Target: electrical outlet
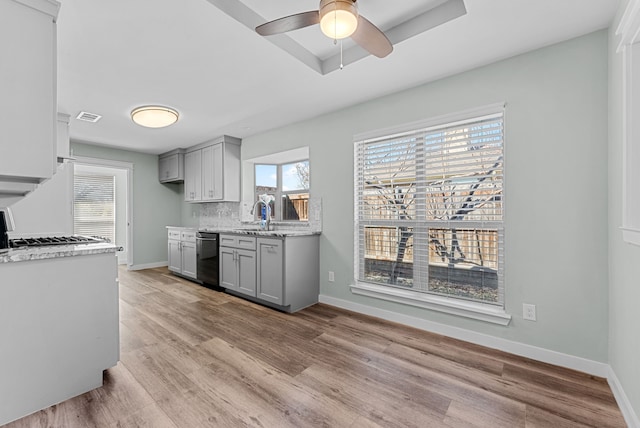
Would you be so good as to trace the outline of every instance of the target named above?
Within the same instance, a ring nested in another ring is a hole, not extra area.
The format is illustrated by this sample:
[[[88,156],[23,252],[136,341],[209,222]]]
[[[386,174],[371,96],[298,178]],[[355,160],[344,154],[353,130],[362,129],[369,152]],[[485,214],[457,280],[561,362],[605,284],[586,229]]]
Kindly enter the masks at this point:
[[[333,271],[329,271],[328,274],[328,281],[330,282],[334,282],[335,280],[335,276]]]
[[[532,304],[523,304],[523,319],[532,321],[536,321],[536,306]]]

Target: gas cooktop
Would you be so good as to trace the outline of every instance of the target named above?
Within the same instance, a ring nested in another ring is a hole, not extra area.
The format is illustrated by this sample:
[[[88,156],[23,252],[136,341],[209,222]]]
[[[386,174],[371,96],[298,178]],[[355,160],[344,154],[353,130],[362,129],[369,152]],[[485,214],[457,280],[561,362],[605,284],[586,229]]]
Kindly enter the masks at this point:
[[[98,237],[78,236],[47,237],[35,238],[19,238],[10,240],[10,248],[39,247],[57,245],[67,245],[88,244],[104,242],[108,242],[106,239]]]

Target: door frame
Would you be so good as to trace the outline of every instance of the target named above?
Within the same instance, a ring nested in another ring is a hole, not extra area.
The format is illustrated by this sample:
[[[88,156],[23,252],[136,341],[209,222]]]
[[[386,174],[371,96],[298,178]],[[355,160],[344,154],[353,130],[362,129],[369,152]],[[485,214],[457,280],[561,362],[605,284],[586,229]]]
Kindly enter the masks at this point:
[[[83,165],[113,168],[126,170],[127,174],[126,221],[127,222],[126,233],[127,261],[127,267],[130,271],[133,264],[133,250],[134,246],[132,237],[133,219],[133,187],[132,180],[133,176],[134,164],[130,162],[112,160],[80,156],[74,156],[74,163]]]

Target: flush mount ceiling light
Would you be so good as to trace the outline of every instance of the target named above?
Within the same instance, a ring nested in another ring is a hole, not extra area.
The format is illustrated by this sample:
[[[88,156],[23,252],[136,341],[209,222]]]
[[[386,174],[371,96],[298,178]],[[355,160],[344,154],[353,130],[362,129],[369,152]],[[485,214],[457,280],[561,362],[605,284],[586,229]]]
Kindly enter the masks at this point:
[[[350,0],[323,0],[320,4],[319,14],[321,31],[328,37],[334,39],[343,39],[350,36],[356,31],[358,24],[358,12],[354,1]]]
[[[177,122],[179,115],[177,111],[171,108],[162,106],[144,106],[134,109],[131,113],[131,118],[138,125],[151,128],[159,128],[168,126]]]

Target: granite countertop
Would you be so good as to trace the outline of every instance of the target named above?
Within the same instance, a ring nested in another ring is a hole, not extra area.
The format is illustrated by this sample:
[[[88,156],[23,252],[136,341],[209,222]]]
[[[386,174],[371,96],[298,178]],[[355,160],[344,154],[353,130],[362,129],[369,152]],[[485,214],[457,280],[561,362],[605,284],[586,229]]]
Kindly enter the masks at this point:
[[[199,229],[196,227],[192,227],[174,226],[166,226],[167,229],[172,229],[185,230],[192,231],[196,231]]]
[[[16,262],[38,260],[77,256],[111,253],[119,251],[122,248],[112,243],[101,242],[103,243],[69,245],[58,245],[37,247],[10,249],[8,251],[0,252],[0,263]]]
[[[258,236],[279,237],[281,238],[289,236],[307,236],[320,235],[322,232],[316,231],[293,229],[272,230],[268,231],[252,228],[233,228],[229,229],[221,228],[205,228],[199,230],[201,231],[219,233],[232,234],[251,235]]]

